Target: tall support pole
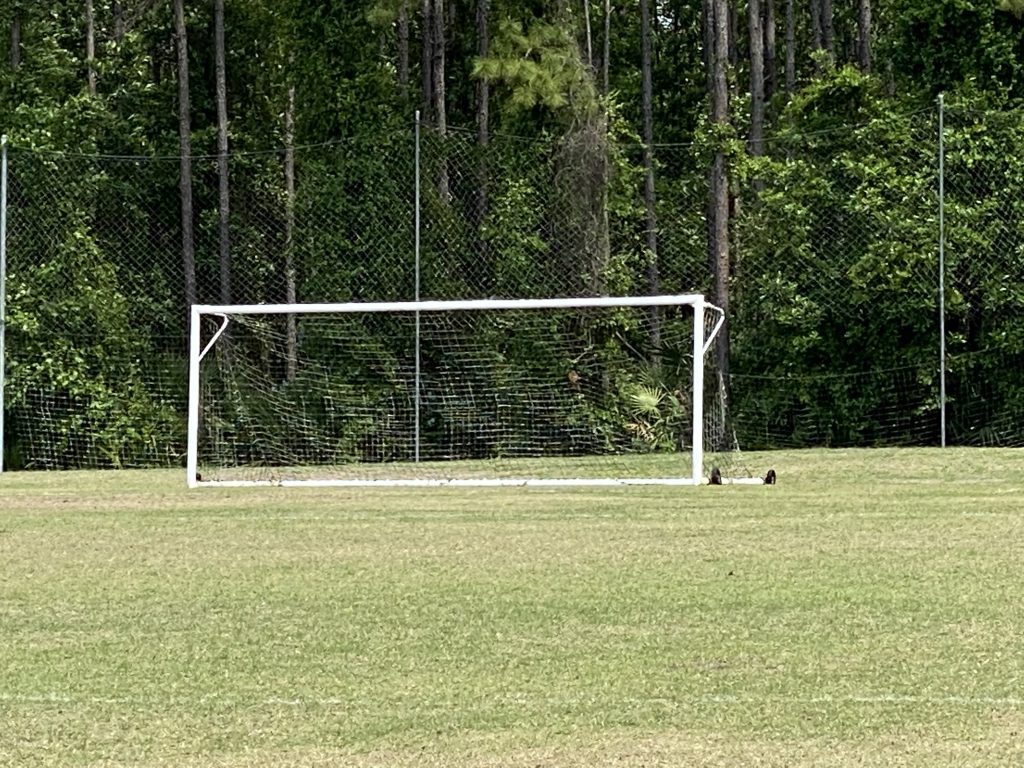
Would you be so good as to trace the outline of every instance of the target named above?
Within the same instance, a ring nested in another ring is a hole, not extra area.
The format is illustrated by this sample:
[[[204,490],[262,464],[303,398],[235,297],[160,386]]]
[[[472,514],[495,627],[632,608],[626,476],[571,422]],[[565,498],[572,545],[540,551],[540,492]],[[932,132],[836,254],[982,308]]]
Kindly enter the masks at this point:
[[[947,442],[946,425],[946,345],[945,316],[945,232],[944,209],[944,95],[939,93],[938,100],[938,208],[939,230],[938,259],[939,342],[940,358],[939,380],[940,386],[940,438],[942,447],[946,447]]]
[[[414,236],[414,293],[415,301],[420,302],[421,262],[421,157],[420,135],[421,119],[419,109],[415,113],[415,142],[414,163],[415,167]],[[421,420],[420,408],[421,386],[421,341],[420,312],[417,308],[415,312],[415,368],[414,391],[414,460],[418,463],[420,459],[420,442]]]
[[[703,469],[704,373],[704,311],[705,307],[703,297],[693,305],[694,318],[693,341],[692,407],[692,470],[691,475],[694,485],[702,483]]]
[[[7,207],[8,157],[7,135],[2,135],[0,139],[0,474],[4,471],[5,466],[4,459],[6,445],[4,439],[5,422],[4,418],[5,400],[5,379],[6,357],[5,337],[6,331],[6,279]]]

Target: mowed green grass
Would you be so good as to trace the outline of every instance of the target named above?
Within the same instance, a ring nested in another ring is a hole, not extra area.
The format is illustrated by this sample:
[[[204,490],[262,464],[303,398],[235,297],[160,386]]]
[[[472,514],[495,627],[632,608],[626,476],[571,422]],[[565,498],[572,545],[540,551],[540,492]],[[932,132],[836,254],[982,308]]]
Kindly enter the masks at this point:
[[[778,486],[592,489],[185,489],[183,472],[10,474],[0,477],[0,765],[23,766],[755,766],[993,766],[1024,762],[1024,451],[951,449],[787,452],[743,456],[751,470],[777,469]]]

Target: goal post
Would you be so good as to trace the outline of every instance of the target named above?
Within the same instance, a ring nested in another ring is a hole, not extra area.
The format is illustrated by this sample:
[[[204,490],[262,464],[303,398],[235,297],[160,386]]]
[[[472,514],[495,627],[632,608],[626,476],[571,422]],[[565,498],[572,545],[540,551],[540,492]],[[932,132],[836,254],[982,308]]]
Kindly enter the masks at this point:
[[[193,305],[191,312],[186,473],[188,486],[303,485],[338,486],[700,484],[704,479],[706,400],[714,403],[716,392],[705,392],[705,358],[724,321],[724,314],[697,293],[659,296],[240,305]]]

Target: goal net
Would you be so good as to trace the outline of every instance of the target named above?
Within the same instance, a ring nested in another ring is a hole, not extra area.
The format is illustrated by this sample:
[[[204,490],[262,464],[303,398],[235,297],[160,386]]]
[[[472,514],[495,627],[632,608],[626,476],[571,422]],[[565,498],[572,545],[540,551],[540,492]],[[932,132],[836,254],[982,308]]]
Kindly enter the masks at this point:
[[[704,367],[723,314],[697,294],[655,297],[229,306],[194,306],[192,311],[187,472],[189,484],[438,485],[700,483],[707,474],[707,452],[725,447],[724,412],[716,377]]]

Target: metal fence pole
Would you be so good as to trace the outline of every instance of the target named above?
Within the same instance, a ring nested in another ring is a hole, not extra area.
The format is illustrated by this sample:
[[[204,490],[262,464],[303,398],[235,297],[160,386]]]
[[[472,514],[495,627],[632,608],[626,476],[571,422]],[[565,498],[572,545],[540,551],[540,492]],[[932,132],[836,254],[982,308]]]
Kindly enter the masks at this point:
[[[0,138],[0,472],[4,472],[4,457],[6,445],[4,439],[5,379],[6,357],[5,341],[6,325],[6,255],[8,151],[7,136],[3,134]]]
[[[939,228],[938,259],[939,326],[940,366],[939,376],[940,390],[940,424],[941,446],[946,447],[947,438],[946,431],[946,344],[945,321],[945,249],[944,204],[944,95],[939,93],[938,100],[938,223]]]
[[[418,109],[415,113],[415,128],[414,175],[415,179],[414,204],[414,257],[415,263],[414,286],[414,301],[420,301],[421,211],[420,124],[420,113]],[[420,436],[421,352],[420,311],[416,310],[415,315],[415,363],[414,408],[415,417],[414,434],[414,461],[420,462]]]

